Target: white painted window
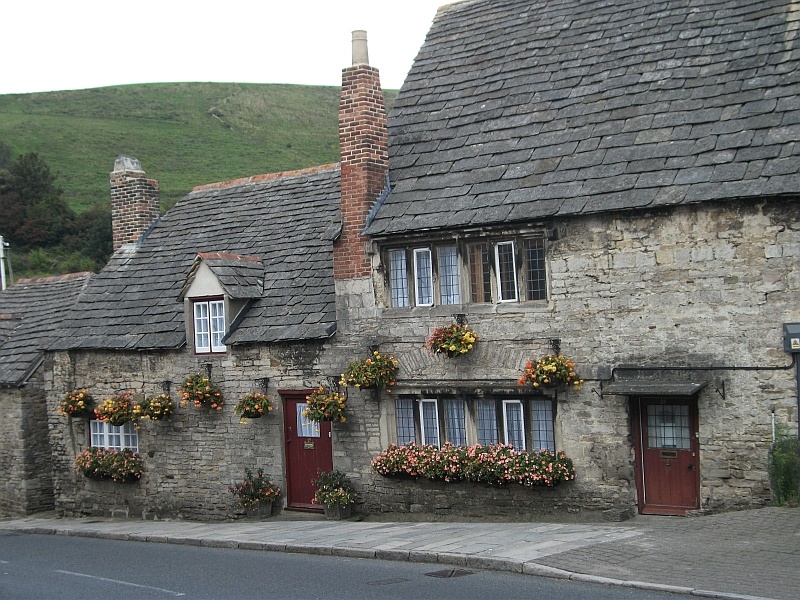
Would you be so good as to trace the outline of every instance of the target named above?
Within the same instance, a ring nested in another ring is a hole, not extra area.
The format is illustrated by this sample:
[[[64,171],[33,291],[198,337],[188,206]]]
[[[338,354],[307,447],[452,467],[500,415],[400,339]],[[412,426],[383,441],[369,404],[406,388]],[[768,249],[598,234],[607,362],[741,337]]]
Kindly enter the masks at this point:
[[[524,414],[522,402],[518,400],[503,400],[503,406],[504,434],[504,443],[512,446],[517,450],[526,450],[525,437],[525,431]]]
[[[545,449],[555,453],[553,402],[550,400],[533,400],[531,403],[531,412],[532,430],[533,450],[540,451]]]
[[[129,422],[119,426],[115,426],[100,420],[90,420],[91,446],[113,450],[120,450],[128,448],[138,453],[138,433],[133,423]]]
[[[420,425],[422,441],[423,444],[440,445],[438,418],[438,403],[436,399],[423,399],[419,401],[420,419]]]
[[[224,300],[201,300],[193,302],[195,353],[226,352],[226,347],[222,342],[225,332]]]
[[[320,437],[320,425],[318,422],[310,420],[302,414],[304,409],[307,407],[307,403],[299,402],[296,405],[297,431],[298,437]]]
[[[512,241],[498,243],[495,248],[495,254],[498,297],[498,302],[508,302],[517,301],[518,296],[516,266],[514,246],[514,241]]]

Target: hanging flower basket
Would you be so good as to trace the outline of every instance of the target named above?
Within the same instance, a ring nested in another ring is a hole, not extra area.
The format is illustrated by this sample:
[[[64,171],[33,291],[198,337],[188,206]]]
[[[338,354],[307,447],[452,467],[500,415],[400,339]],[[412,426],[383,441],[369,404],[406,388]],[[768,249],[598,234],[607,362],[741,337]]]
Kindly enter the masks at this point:
[[[580,389],[583,382],[575,372],[575,363],[565,356],[551,354],[534,361],[528,361],[518,382],[519,387],[530,384],[533,388],[546,387],[568,386],[574,389]]]
[[[156,396],[146,398],[134,406],[134,413],[137,418],[156,420],[161,420],[171,416],[174,412],[174,403],[169,394],[163,393]]]
[[[112,396],[106,399],[94,410],[94,414],[97,419],[115,426],[119,426],[136,419],[131,392],[123,392]]]
[[[345,372],[341,375],[340,384],[360,388],[386,388],[387,392],[391,392],[390,388],[396,385],[396,375],[399,362],[392,356],[375,350],[368,358],[352,362],[348,366]]]
[[[200,374],[195,374],[185,378],[179,389],[181,407],[191,403],[197,408],[207,406],[215,410],[220,411],[224,403],[224,397],[219,387],[207,377]]]
[[[58,412],[73,417],[86,417],[93,416],[94,401],[91,395],[86,388],[79,388],[66,393],[60,402]]]
[[[436,328],[431,336],[427,341],[427,345],[431,351],[436,354],[444,354],[451,358],[461,356],[472,350],[478,338],[476,334],[470,329],[468,325],[459,325],[454,323],[446,326]]]
[[[320,422],[345,422],[346,418],[344,414],[346,400],[343,394],[329,390],[321,386],[306,398],[307,402],[307,406],[303,411],[303,416],[311,421]]]
[[[245,423],[247,418],[260,418],[263,414],[273,412],[274,406],[266,394],[255,392],[242,397],[234,408],[234,413],[240,417],[240,422]]]

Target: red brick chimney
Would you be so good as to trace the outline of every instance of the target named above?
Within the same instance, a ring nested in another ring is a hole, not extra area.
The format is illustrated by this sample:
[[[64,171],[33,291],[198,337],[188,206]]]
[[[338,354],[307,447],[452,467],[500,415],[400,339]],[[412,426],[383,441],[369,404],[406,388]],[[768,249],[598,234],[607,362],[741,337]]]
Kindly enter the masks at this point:
[[[365,228],[367,215],[385,187],[388,170],[388,144],[387,119],[378,69],[369,66],[366,31],[354,31],[352,41],[353,66],[343,70],[339,115],[339,135],[341,162],[341,197],[342,233],[334,245],[334,278],[340,280],[371,276],[371,263],[367,251],[367,239],[360,233]]]
[[[114,252],[124,244],[136,242],[139,238],[159,216],[160,195],[157,180],[147,179],[138,159],[120,155],[115,162],[114,169],[110,174],[113,241]]]

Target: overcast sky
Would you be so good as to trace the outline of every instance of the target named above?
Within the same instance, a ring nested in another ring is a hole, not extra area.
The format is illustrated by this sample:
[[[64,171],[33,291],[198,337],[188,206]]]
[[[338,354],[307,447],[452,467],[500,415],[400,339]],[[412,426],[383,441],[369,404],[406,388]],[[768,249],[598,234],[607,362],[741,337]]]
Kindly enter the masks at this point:
[[[286,83],[340,86],[342,69],[350,65],[351,30],[364,29],[368,32],[370,64],[380,70],[383,88],[399,89],[425,37],[438,7],[449,0],[224,0],[211,2],[179,0],[7,0],[1,9],[0,56],[4,57],[0,77],[0,94],[80,89],[137,83],[184,82]]]

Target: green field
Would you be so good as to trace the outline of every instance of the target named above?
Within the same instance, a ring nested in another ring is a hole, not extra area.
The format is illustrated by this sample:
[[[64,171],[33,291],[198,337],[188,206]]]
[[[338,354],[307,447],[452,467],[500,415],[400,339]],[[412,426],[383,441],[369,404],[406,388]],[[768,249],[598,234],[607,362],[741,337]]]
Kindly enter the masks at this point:
[[[78,213],[98,203],[109,201],[109,175],[116,157],[121,154],[138,157],[148,177],[159,180],[163,211],[197,185],[265,173],[302,168],[338,161],[337,122],[339,87],[260,84],[178,83],[122,86],[72,91],[28,94],[0,95],[0,141],[10,146],[15,156],[36,151],[50,166],[64,192],[65,200]],[[387,104],[393,102],[396,92],[386,92]]]

